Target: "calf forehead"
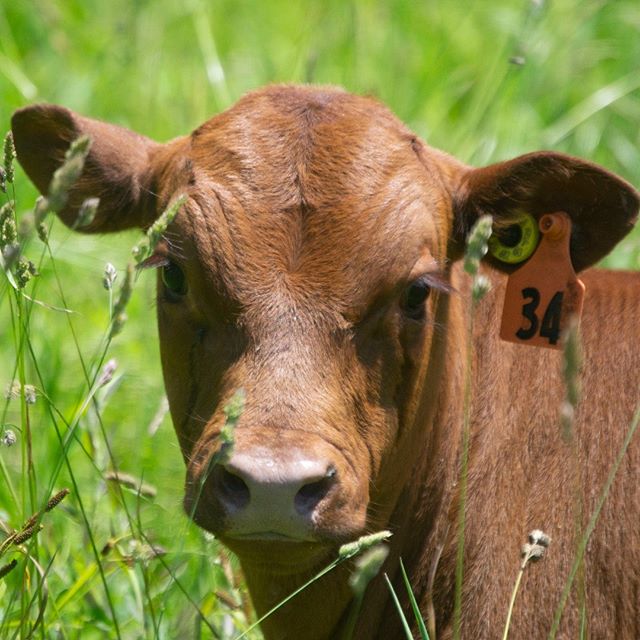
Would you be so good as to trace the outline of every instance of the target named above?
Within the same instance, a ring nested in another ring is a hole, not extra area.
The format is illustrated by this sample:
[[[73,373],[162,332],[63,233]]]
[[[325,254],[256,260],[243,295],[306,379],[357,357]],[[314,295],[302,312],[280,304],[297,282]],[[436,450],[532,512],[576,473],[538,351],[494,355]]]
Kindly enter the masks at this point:
[[[197,207],[191,207],[189,229],[201,258],[208,253],[219,274],[223,271],[233,289],[254,289],[278,281],[278,275],[287,275],[287,282],[304,282],[306,290],[325,289],[336,299],[352,300],[363,292],[363,280],[374,289],[410,270],[425,245],[436,257],[445,255],[448,197],[436,165],[419,160],[415,148],[422,143],[384,107],[372,100],[333,90],[278,87],[243,98],[235,107],[198,128],[192,136],[190,151]]]
[[[230,110],[204,124],[192,135],[192,156],[198,167],[216,178],[224,177],[225,181],[243,191],[248,186],[248,196],[260,194],[275,207],[286,208],[297,205],[301,201],[312,207],[334,207],[342,202],[346,195],[374,196],[380,189],[382,183],[415,158],[410,145],[416,137],[383,106],[370,99],[351,95],[338,90],[321,90],[296,87],[275,87],[245,97]]]

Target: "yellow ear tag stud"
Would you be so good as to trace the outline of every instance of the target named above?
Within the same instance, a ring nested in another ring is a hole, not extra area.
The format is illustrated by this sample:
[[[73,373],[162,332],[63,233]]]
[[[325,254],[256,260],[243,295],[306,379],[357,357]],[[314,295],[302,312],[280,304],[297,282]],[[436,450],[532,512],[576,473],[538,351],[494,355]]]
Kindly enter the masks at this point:
[[[523,262],[533,254],[537,247],[540,235],[537,221],[530,213],[520,212],[512,224],[492,235],[487,243],[491,255],[502,262],[509,264],[517,264]]]
[[[516,344],[561,349],[560,337],[574,317],[579,320],[582,311],[585,286],[577,277],[571,261],[570,248],[572,221],[565,211],[544,214],[539,220],[539,229],[542,235],[540,242],[533,256],[509,276],[506,286],[500,335],[502,339]]]

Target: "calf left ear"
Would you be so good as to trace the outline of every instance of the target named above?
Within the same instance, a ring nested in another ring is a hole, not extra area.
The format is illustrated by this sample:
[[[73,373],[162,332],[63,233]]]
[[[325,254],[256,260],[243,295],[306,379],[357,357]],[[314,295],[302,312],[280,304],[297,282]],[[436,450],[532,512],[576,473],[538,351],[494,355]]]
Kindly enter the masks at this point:
[[[12,116],[12,131],[18,160],[41,193],[46,194],[54,172],[64,161],[65,153],[72,141],[82,135],[88,135],[93,142],[81,175],[71,188],[67,204],[58,214],[66,225],[73,227],[81,204],[86,198],[97,197],[101,200],[94,221],[82,228],[83,232],[107,232],[146,226],[153,218],[151,155],[162,146],[130,130],[81,116],[63,107],[41,103],[19,110]]]
[[[456,195],[452,253],[459,256],[463,252],[466,235],[479,216],[490,213],[494,219],[494,228],[506,225],[524,210],[534,216],[536,220],[546,213],[566,212],[572,219],[572,231],[570,243],[571,257],[575,271],[580,271],[602,259],[634,226],[640,205],[640,196],[634,188],[622,179],[596,165],[567,155],[550,152],[537,152],[524,155],[510,161],[494,164],[484,168],[467,170],[463,175]],[[488,260],[501,269],[510,271],[515,268],[488,256]]]

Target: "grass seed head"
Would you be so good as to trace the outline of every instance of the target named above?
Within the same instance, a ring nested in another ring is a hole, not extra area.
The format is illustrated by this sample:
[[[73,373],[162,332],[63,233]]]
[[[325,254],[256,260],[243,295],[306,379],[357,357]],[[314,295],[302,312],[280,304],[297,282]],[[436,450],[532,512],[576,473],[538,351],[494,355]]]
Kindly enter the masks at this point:
[[[17,442],[17,438],[14,431],[11,429],[5,428],[0,437],[0,444],[9,448],[13,446]]]
[[[225,415],[225,423],[219,435],[221,446],[216,458],[217,463],[228,461],[232,454],[235,441],[235,429],[239,419],[244,411],[246,397],[244,389],[238,388],[235,392],[227,404],[224,406],[223,411]]]
[[[39,239],[45,244],[48,242],[48,230],[46,225],[42,222],[36,224],[36,231]]]
[[[535,529],[537,530],[532,530],[529,534],[529,541],[531,544],[535,544],[543,546],[544,548],[548,548],[551,542],[551,538],[541,530]]]
[[[55,494],[48,502],[45,508],[45,511],[48,512],[57,506],[70,492],[69,488],[64,488]]]
[[[65,155],[65,162],[55,171],[48,189],[47,199],[50,211],[58,212],[63,209],[67,202],[70,189],[82,173],[85,161],[91,146],[91,139],[87,136],[81,136],[75,140],[71,144]]]
[[[14,559],[8,563],[0,567],[0,579],[2,579],[17,566],[17,561],[18,560]]]
[[[362,596],[369,583],[379,572],[389,552],[389,547],[379,544],[365,551],[362,556],[357,559],[355,563],[356,567],[349,580],[352,590],[356,596]]]
[[[3,169],[4,175],[4,182],[9,183],[14,183],[14,173],[13,164],[16,157],[16,153],[12,133],[8,132],[5,137],[4,142],[4,165]]]
[[[362,536],[355,541],[348,543],[342,545],[339,549],[338,555],[341,560],[345,560],[355,556],[365,551],[375,545],[388,539],[393,534],[387,530],[383,530],[376,533]]]
[[[117,368],[117,362],[115,358],[112,358],[104,365],[97,381],[97,386],[101,387],[109,383],[112,379],[115,372]]]
[[[33,277],[39,275],[33,262],[22,257],[20,257],[17,262],[15,268],[15,274],[16,284],[19,289],[23,289]]]
[[[42,530],[43,526],[41,525],[34,525],[26,527],[12,538],[12,544],[15,546],[22,544],[30,539],[41,530]]]
[[[105,266],[103,278],[102,283],[105,290],[111,290],[117,278],[117,271],[113,264],[108,262]]]
[[[491,289],[491,283],[488,277],[484,275],[480,274],[476,274],[473,281],[472,290],[472,294],[474,302],[480,301]]]
[[[23,387],[23,390],[26,404],[30,405],[34,405],[36,403],[37,395],[36,388],[32,385],[26,383]]]
[[[472,228],[468,236],[464,260],[464,268],[467,273],[471,275],[476,275],[478,271],[480,262],[486,254],[488,250],[488,241],[492,233],[492,218],[489,214],[480,217]]]
[[[153,251],[158,242],[168,227],[173,221],[183,205],[184,205],[187,199],[185,194],[179,196],[173,201],[169,205],[156,221],[152,224],[147,233],[147,236],[149,240],[150,250]]]
[[[19,398],[24,390],[24,395],[26,404],[32,405],[36,403],[37,393],[35,386],[29,384],[21,385],[19,381],[15,381],[10,383],[5,390],[5,398],[9,400]]]
[[[0,225],[3,224],[6,219],[10,217],[12,218],[14,217],[15,205],[13,201],[11,200],[0,207]]]
[[[543,558],[551,542],[551,538],[541,530],[534,530],[529,533],[529,542],[523,545],[521,552],[523,559],[522,565],[524,568],[529,561],[536,562]]]
[[[55,508],[69,493],[69,489],[65,488],[60,491],[50,498],[45,507],[44,512],[48,512]],[[23,531],[27,531],[28,529],[32,529],[41,518],[43,514],[43,512],[38,511],[29,518],[24,524],[22,528]]]
[[[93,221],[97,212],[99,204],[99,198],[92,197],[84,200],[78,212],[74,228],[78,229],[82,229],[89,226]]]
[[[161,215],[155,221],[148,230],[146,236],[132,248],[132,254],[137,264],[141,263],[149,257],[152,253],[168,227],[173,221],[181,208],[187,200],[186,195],[181,195],[171,202]]]
[[[10,245],[14,245],[17,240],[17,229],[15,220],[12,215],[5,215],[0,227],[0,247],[4,248]]]
[[[7,385],[4,395],[5,399],[15,399],[19,397],[21,392],[21,384],[17,381],[13,381]]]
[[[244,389],[238,388],[229,401],[225,406],[223,410],[226,418],[226,424],[231,424],[235,425],[244,411],[246,396]]]

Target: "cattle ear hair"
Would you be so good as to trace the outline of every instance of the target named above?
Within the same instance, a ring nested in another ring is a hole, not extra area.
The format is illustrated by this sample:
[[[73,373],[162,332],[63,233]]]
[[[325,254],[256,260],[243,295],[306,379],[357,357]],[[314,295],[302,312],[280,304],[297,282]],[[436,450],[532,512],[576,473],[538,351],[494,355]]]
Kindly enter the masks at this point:
[[[64,107],[46,104],[39,104],[20,109],[13,114],[11,125],[17,157],[22,167],[41,193],[46,194],[54,172],[63,163],[66,152],[72,141],[83,135],[91,137],[91,147],[81,175],[71,188],[67,203],[57,214],[67,226],[74,227],[81,204],[88,198],[96,197],[101,200],[93,222],[81,228],[83,232],[108,232],[147,226],[154,217],[155,199],[150,193],[152,180],[149,158],[160,145],[127,129],[81,116]]]
[[[536,220],[546,213],[565,211],[572,219],[571,257],[575,270],[580,271],[602,259],[634,226],[640,205],[640,194],[627,182],[597,165],[564,154],[543,151],[527,154],[506,162],[497,163],[480,169],[469,169],[462,176],[455,198],[455,217],[451,251],[454,257],[462,256],[466,236],[478,217],[484,214],[492,215],[496,225],[506,224],[521,211],[529,212]],[[515,267],[503,264],[488,255],[487,260],[504,271],[512,271]]]

